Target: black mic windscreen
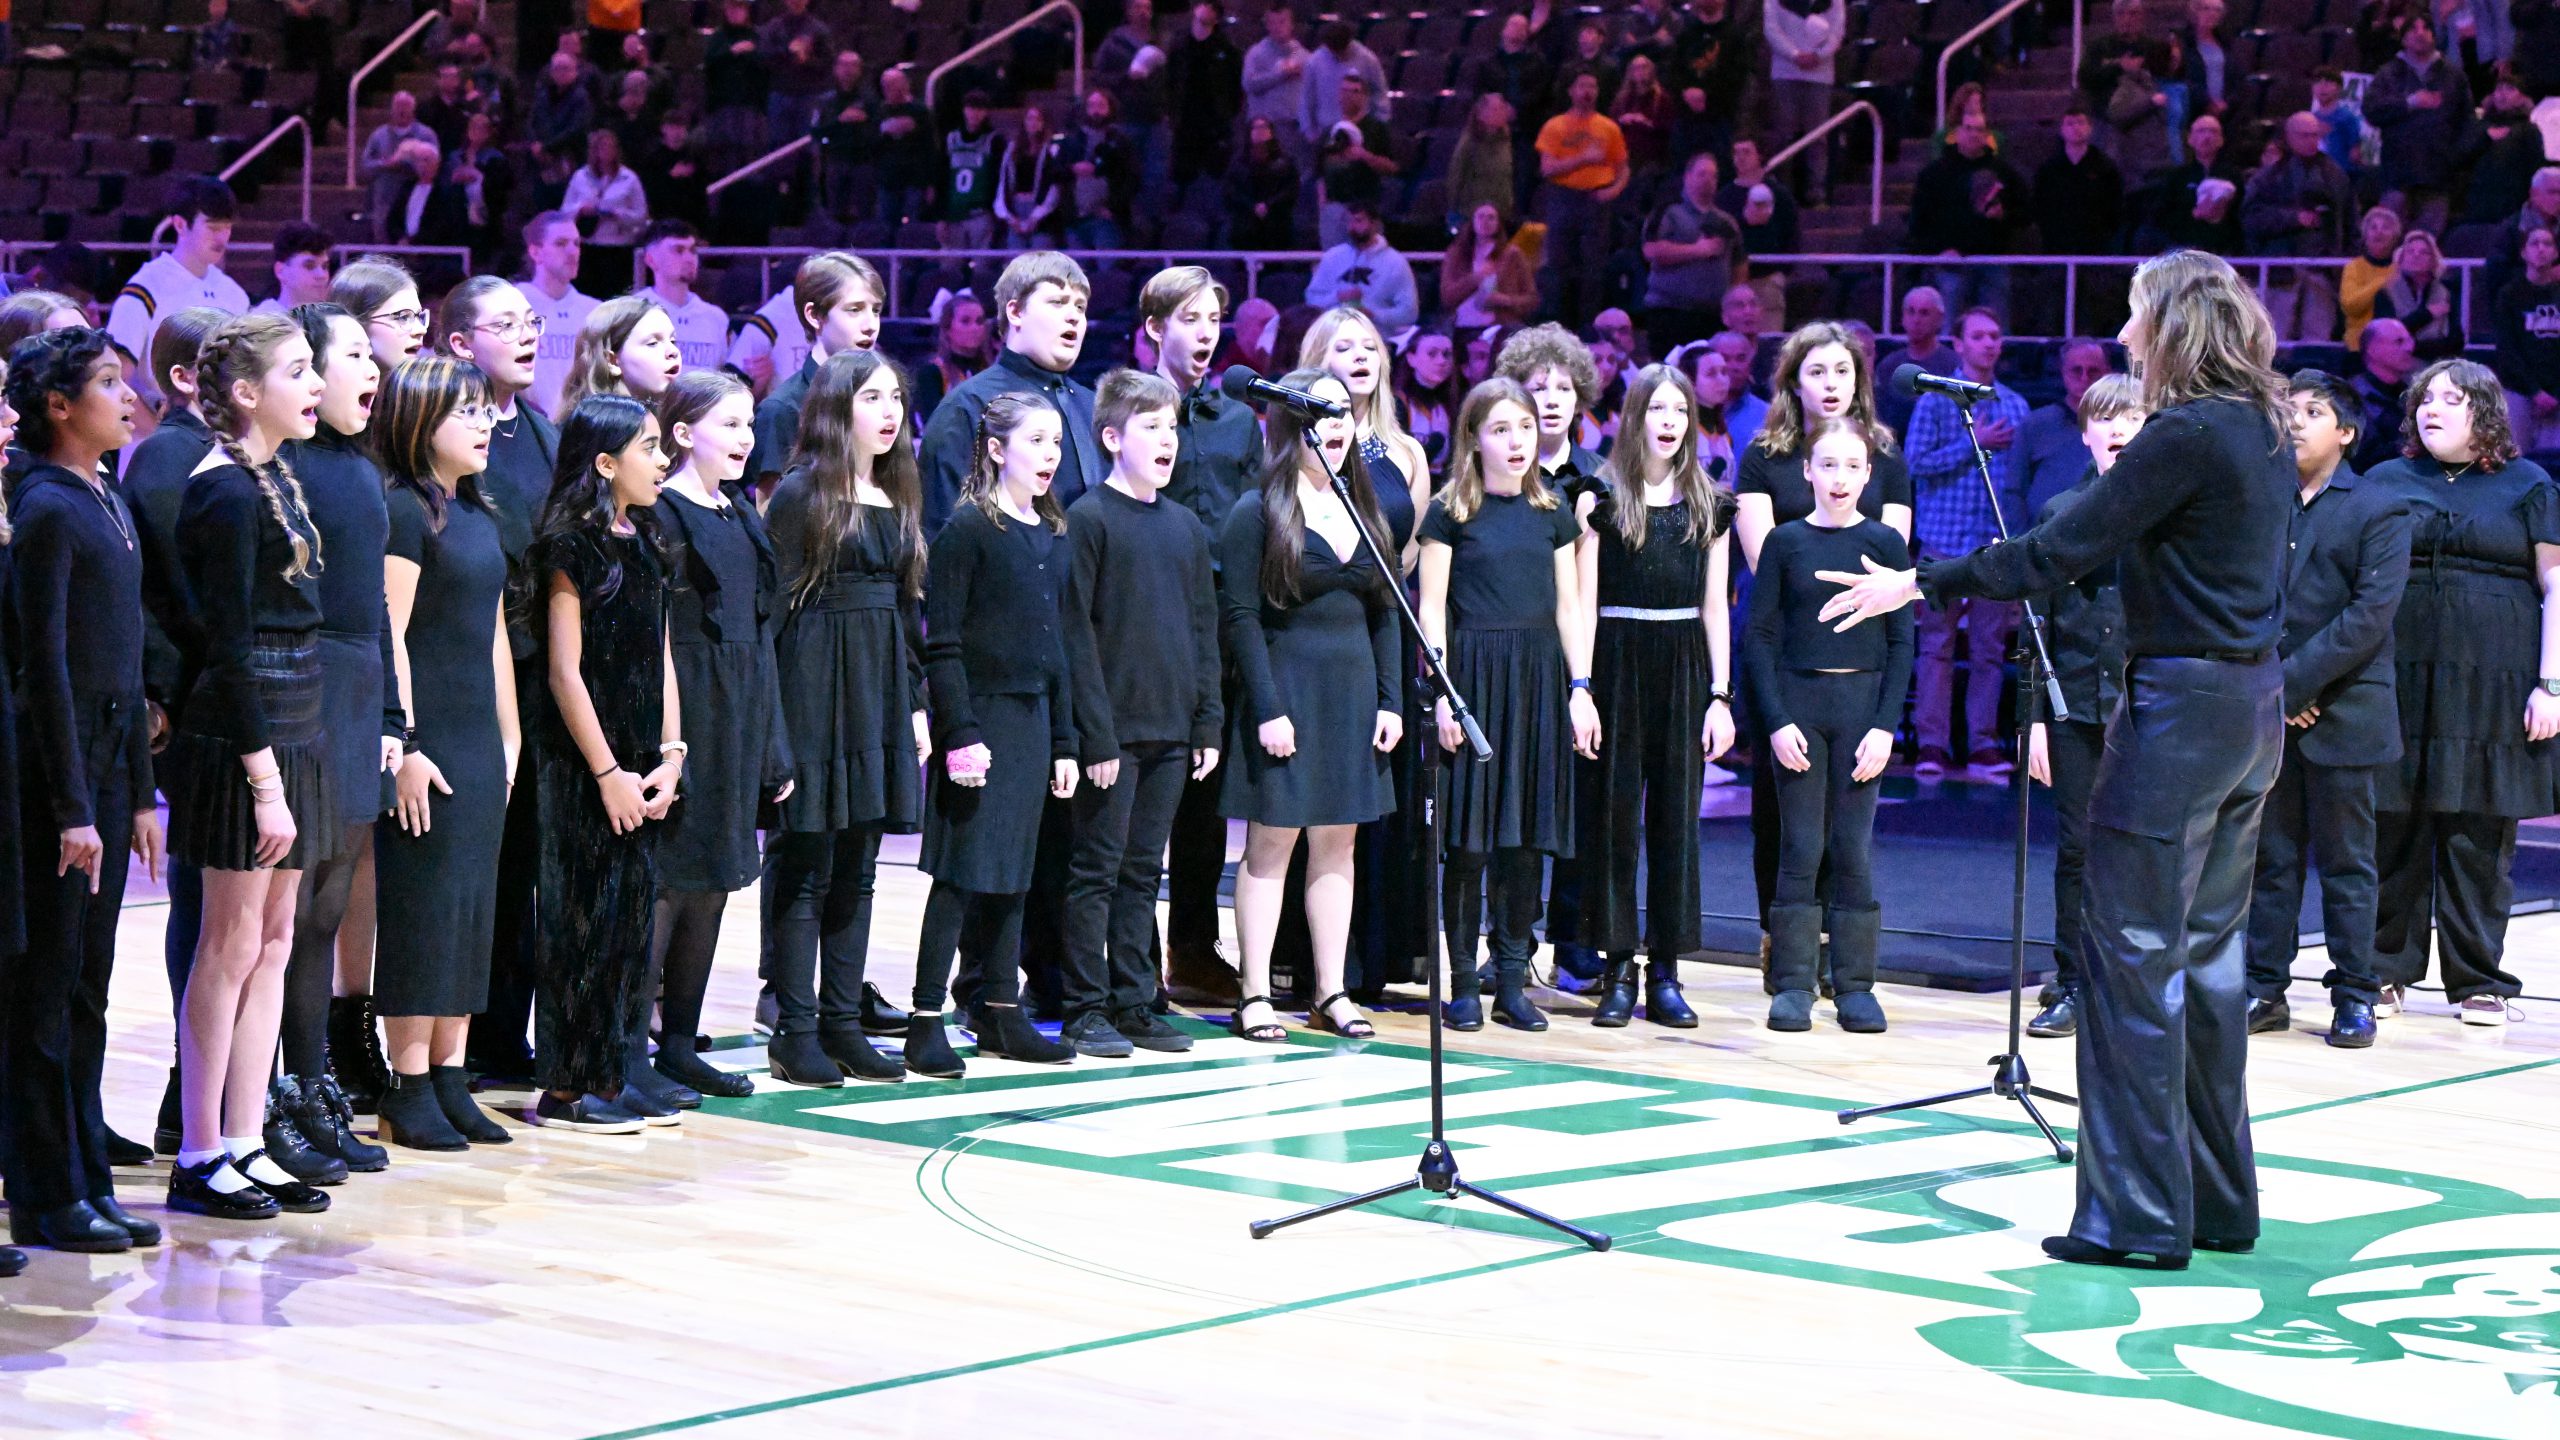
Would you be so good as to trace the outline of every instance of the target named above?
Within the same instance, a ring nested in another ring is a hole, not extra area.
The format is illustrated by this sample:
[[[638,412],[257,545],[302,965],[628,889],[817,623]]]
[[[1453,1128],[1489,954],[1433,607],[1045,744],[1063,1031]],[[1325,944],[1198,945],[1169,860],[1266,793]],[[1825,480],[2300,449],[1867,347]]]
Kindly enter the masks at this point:
[[[1249,403],[1253,400],[1252,387],[1262,378],[1249,365],[1237,364],[1229,367],[1224,373],[1221,380],[1221,389],[1226,396],[1241,402]]]
[[[1891,380],[1891,388],[1897,395],[1907,398],[1915,398],[1919,393],[1919,380],[1926,372],[1923,367],[1915,363],[1906,363],[1896,368]]]

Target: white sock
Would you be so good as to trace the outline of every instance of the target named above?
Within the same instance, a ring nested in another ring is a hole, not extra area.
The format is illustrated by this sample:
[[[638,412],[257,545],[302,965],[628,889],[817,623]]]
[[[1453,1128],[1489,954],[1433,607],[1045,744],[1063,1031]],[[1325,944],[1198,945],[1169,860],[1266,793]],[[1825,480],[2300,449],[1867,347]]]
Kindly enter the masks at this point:
[[[233,1163],[231,1168],[251,1180],[266,1185],[280,1185],[293,1183],[291,1176],[263,1154],[263,1141],[261,1137],[226,1137],[223,1144]],[[258,1157],[246,1165],[238,1163],[253,1155]]]
[[[215,1193],[229,1194],[252,1188],[250,1183],[227,1163],[215,1169],[205,1182]],[[226,1148],[206,1151],[180,1151],[175,1163],[183,1167],[199,1166],[208,1161],[226,1159],[230,1153]]]

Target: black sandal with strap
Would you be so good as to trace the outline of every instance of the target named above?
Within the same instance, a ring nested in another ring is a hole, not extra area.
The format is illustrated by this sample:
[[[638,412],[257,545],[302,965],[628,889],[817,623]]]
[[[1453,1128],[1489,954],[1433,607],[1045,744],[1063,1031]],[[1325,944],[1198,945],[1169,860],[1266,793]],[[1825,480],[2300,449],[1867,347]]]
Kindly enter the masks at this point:
[[[1336,1021],[1329,1013],[1331,1004],[1350,1000],[1347,991],[1339,991],[1317,1002],[1308,1012],[1309,1028],[1356,1040],[1374,1038],[1377,1032],[1367,1019],[1359,1013],[1354,1001],[1355,1017],[1346,1022]]]
[[[1284,1026],[1275,1020],[1266,1024],[1247,1027],[1243,1018],[1246,1010],[1256,1003],[1271,1006],[1270,996],[1247,996],[1237,1004],[1229,1023],[1230,1032],[1238,1037],[1259,1043],[1272,1044],[1285,1043],[1288,1033]]]

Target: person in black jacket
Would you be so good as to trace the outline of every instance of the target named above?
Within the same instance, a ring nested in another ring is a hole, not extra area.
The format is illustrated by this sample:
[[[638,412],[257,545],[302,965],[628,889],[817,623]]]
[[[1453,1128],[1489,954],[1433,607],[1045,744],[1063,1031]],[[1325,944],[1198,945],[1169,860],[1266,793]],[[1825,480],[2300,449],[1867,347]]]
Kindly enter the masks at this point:
[[[2002,255],[2013,251],[2015,235],[2033,216],[2029,183],[1991,148],[1991,134],[1978,116],[1966,115],[1952,128],[1948,148],[1924,167],[1915,180],[1910,219],[1910,245],[1914,252],[1941,256],[1952,263],[1966,257]],[[2005,317],[2009,274],[1998,265],[1949,264],[1933,269],[1931,281],[1940,291],[1951,314],[1976,305],[1989,306]]]
[[[2087,904],[2092,952],[2078,1054],[2081,1118],[2077,1208],[2069,1233],[2044,1241],[2047,1255],[2068,1262],[2184,1269],[2194,1249],[2251,1250],[2261,1228],[2245,1090],[2245,923],[2260,817],[2282,755],[2281,585],[2294,481],[2285,443],[2289,411],[2265,308],[2224,259],[2181,250],[2143,264],[2132,280],[2133,315],[2119,337],[2144,377],[2153,415],[2114,468],[2064,514],[2018,538],[1912,569],[1829,574],[1847,588],[1823,608],[1825,618],[1858,620],[1928,597],[2024,598],[2119,560],[2129,664],[2125,698],[2109,721],[2108,760],[2092,792]]]
[[[104,331],[75,327],[31,336],[9,356],[7,400],[20,416],[19,438],[37,462],[18,482],[14,496],[15,609],[26,735],[21,800],[27,949],[5,969],[6,1096],[11,1158],[6,1191],[13,1242],[107,1253],[159,1242],[160,1226],[125,1213],[114,1195],[97,1084],[106,1044],[106,1004],[130,849],[157,880],[164,838],[152,799],[151,728],[144,695],[141,566],[133,518],[100,471],[101,456],[130,443],[135,399]]]
[[[756,408],[756,448],[747,453],[747,488],[769,500],[791,461],[791,452],[800,442],[800,413],[827,357],[851,350],[869,350],[880,337],[880,318],[889,311],[889,287],[869,261],[849,250],[822,250],[802,262],[791,278],[791,308],[809,342],[809,357],[794,374],[773,376],[773,387]]]
[[[2251,1034],[2288,1029],[2291,1016],[2285,997],[2295,951],[2306,851],[2317,849],[2333,1015],[2328,1043],[2345,1049],[2371,1046],[2378,988],[2373,941],[2376,911],[2376,767],[2398,760],[2402,750],[2396,699],[2393,624],[2409,571],[2411,518],[2389,487],[2365,482],[2343,463],[2362,418],[2352,390],[2334,375],[2308,369],[2291,377],[2295,450],[2301,497],[2289,547],[2284,640],[2286,755],[2262,823],[2248,941]]]
[[[1174,129],[1172,148],[1172,179],[1176,185],[1186,185],[1199,176],[1216,176],[1224,170],[1235,120],[1243,107],[1242,54],[1224,31],[1224,10],[1213,0],[1200,0],[1190,7],[1190,30],[1172,46],[1168,60],[1166,86],[1171,98],[1171,114],[1182,120]]]

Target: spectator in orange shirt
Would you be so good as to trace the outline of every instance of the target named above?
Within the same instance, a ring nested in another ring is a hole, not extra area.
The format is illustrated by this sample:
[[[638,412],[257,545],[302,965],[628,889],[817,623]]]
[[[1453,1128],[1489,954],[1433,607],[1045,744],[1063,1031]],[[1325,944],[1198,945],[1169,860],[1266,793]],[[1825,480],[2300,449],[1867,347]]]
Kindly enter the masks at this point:
[[[1546,121],[1535,144],[1541,167],[1540,214],[1547,227],[1540,278],[1550,312],[1577,329],[1598,309],[1604,269],[1613,241],[1614,205],[1629,184],[1627,147],[1617,122],[1597,112],[1600,84],[1597,74],[1576,73],[1568,90],[1569,110]]]

